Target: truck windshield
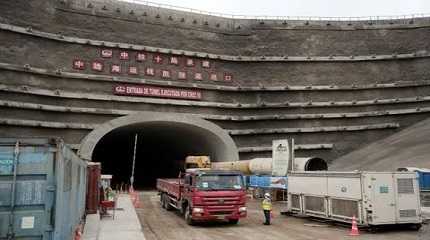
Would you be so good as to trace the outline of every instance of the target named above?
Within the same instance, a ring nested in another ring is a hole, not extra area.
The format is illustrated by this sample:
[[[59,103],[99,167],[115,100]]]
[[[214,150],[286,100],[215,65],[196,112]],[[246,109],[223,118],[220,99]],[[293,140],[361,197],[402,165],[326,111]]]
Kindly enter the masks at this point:
[[[243,181],[242,176],[238,175],[200,175],[197,179],[196,185],[198,189],[217,190],[239,190],[243,189]]]

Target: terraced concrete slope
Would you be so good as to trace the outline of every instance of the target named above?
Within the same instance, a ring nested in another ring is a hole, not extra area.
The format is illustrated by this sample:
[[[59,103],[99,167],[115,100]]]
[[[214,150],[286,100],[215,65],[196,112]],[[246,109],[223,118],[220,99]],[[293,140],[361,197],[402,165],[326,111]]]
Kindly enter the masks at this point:
[[[334,161],[332,165],[328,167],[331,170],[376,170],[380,171],[389,170],[394,170],[400,167],[411,167],[430,168],[430,118],[429,118],[388,137],[368,145],[358,150],[352,152]]]

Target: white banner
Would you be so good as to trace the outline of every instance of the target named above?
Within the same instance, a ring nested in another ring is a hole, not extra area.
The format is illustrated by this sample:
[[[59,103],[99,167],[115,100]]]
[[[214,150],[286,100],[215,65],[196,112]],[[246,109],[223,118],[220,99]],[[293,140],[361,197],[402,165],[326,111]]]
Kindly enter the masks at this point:
[[[283,139],[281,140],[273,140],[272,159],[272,176],[286,176],[287,172],[289,168],[290,158],[290,153],[289,144],[287,139]]]

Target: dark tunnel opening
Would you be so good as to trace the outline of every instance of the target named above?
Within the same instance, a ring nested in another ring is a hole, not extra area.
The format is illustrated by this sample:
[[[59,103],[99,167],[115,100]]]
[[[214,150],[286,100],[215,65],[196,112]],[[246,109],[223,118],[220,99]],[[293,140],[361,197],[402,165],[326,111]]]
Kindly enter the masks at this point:
[[[328,166],[326,161],[324,159],[316,157],[309,159],[305,166],[305,171],[326,171],[328,170]]]
[[[102,174],[113,174],[112,187],[116,188],[120,184],[129,184],[132,170],[132,164],[134,148],[135,134],[138,134],[135,169],[134,186],[137,189],[150,189],[155,188],[157,178],[176,178],[181,170],[183,171],[184,160],[187,155],[209,155],[212,159],[216,159],[222,145],[216,137],[210,132],[198,127],[181,123],[161,122],[156,122],[152,123],[136,124],[115,129],[102,137],[95,147],[92,157],[92,161],[102,163]]]

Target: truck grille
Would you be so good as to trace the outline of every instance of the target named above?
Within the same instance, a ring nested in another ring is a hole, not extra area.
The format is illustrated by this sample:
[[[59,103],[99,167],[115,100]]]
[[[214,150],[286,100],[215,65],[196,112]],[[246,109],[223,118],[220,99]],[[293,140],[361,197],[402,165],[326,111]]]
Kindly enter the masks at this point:
[[[204,197],[203,200],[204,204],[207,205],[235,205],[239,204],[240,200],[240,197]]]
[[[416,214],[416,210],[414,209],[408,209],[404,210],[399,210],[399,214],[401,218],[407,218],[414,217],[418,216]]]
[[[210,214],[213,215],[230,215],[234,212],[232,211],[210,211]]]

